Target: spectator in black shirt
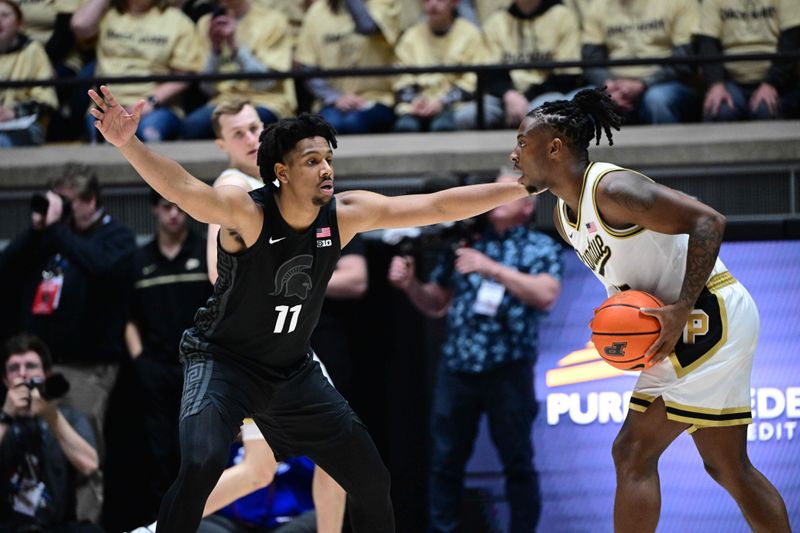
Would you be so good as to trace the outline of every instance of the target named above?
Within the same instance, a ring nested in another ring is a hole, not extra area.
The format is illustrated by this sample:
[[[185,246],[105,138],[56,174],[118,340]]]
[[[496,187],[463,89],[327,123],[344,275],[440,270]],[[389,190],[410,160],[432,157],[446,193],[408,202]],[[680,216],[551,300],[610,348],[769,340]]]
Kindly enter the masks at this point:
[[[190,229],[187,214],[152,190],[151,201],[158,226],[154,239],[138,250],[134,258],[135,280],[129,321],[126,330],[126,342],[131,356],[134,360],[141,387],[139,397],[144,414],[145,439],[148,446],[149,462],[155,467],[151,477],[151,491],[141,504],[150,506],[154,520],[162,496],[177,475],[179,463],[178,418],[183,378],[182,369],[178,359],[178,348],[182,332],[191,326],[195,311],[211,296],[212,286],[208,280],[205,239]]]
[[[349,401],[353,402],[354,376],[353,360],[355,349],[354,340],[358,324],[353,322],[358,309],[357,302],[366,294],[368,287],[368,267],[366,257],[366,247],[361,237],[357,235],[343,249],[326,291],[326,295],[319,319],[311,338],[311,344],[326,367],[338,391]]]

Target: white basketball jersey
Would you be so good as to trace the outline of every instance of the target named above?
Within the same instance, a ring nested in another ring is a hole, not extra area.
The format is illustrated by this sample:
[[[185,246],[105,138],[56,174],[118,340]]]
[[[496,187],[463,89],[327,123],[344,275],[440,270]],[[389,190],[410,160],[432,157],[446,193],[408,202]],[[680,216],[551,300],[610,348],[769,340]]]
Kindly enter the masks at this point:
[[[246,174],[235,168],[231,167],[224,170],[218,177],[215,182],[224,178],[234,176],[242,178],[248,185],[250,190],[254,190],[263,187],[265,184],[261,180]]]
[[[582,262],[587,265],[605,286],[609,295],[625,289],[641,290],[654,295],[667,304],[674,303],[679,297],[685,273],[689,234],[670,235],[649,230],[637,225],[622,229],[610,228],[601,218],[596,207],[595,194],[597,185],[607,173],[620,170],[627,170],[609,163],[591,162],[586,170],[575,223],[571,222],[567,213],[567,205],[560,198],[557,205],[558,221]],[[710,277],[727,270],[718,257]]]

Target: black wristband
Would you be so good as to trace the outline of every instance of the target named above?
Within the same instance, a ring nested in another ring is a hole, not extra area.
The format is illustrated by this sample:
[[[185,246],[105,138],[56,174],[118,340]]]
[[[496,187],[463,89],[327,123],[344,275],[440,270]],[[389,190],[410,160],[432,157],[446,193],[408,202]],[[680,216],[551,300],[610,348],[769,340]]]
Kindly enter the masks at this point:
[[[160,106],[160,102],[156,96],[151,94],[152,95],[147,96],[146,100],[151,106],[155,108]]]

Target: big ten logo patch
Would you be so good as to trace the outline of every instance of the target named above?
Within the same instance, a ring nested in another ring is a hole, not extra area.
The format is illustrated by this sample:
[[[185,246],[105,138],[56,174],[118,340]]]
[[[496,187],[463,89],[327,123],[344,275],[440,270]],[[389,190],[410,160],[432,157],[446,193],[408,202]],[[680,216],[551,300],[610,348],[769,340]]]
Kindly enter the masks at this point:
[[[317,248],[329,247],[332,246],[331,232],[330,227],[323,227],[321,228],[317,228],[315,234],[317,241]]]

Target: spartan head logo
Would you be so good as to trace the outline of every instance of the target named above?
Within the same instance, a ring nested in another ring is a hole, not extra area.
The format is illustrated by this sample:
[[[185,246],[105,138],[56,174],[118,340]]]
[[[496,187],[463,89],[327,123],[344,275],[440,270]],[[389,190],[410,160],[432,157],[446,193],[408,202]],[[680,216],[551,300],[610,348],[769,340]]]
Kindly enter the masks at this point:
[[[296,296],[304,301],[312,287],[312,279],[305,271],[311,268],[313,261],[313,255],[306,255],[297,256],[283,263],[277,270],[275,277],[275,289],[271,296],[282,295],[287,297]]]

